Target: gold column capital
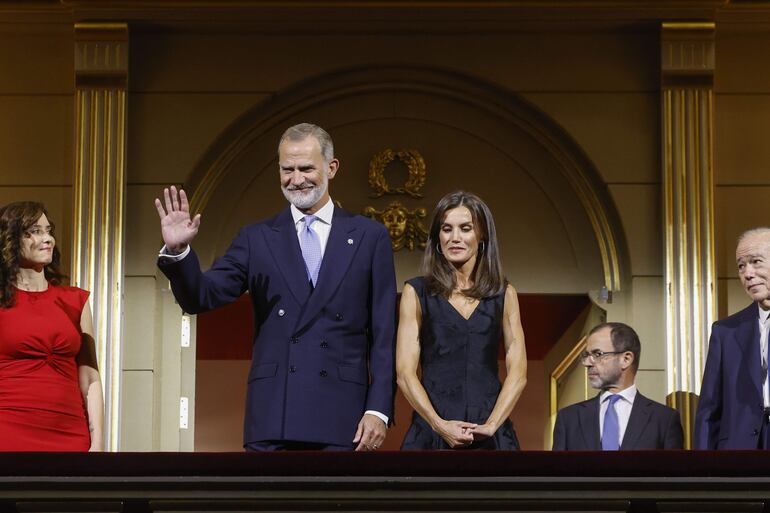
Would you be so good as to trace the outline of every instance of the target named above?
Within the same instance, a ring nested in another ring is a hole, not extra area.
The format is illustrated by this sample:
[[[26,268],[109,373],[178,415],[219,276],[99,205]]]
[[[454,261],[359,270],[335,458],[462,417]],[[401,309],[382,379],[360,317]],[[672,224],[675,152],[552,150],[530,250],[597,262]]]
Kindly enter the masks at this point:
[[[715,67],[715,22],[662,22],[661,27],[661,80],[664,87],[672,87],[683,86],[687,87],[698,86],[710,87],[713,83],[713,78]]]
[[[124,23],[111,23],[100,22],[96,23],[75,23],[74,28],[74,65],[76,88],[108,88],[123,89],[127,88],[128,70],[128,46],[129,42],[128,25]]]

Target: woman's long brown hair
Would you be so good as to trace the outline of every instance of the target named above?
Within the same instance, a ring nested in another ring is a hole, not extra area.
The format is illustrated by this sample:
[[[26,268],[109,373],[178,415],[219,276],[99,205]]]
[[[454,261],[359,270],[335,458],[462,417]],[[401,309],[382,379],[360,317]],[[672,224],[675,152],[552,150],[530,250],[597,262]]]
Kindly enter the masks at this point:
[[[45,214],[51,224],[51,235],[54,236],[54,225],[42,203],[25,201],[11,203],[0,208],[0,308],[8,308],[14,305],[15,292],[14,288],[19,272],[21,257],[21,242],[24,237],[30,237],[28,230]],[[51,263],[44,268],[44,276],[52,285],[60,285],[67,277],[59,270],[60,260],[60,252],[54,244]]]
[[[470,211],[479,242],[475,265],[471,275],[472,286],[461,292],[467,296],[479,299],[503,293],[507,283],[503,275],[493,217],[487,205],[476,195],[463,191],[455,191],[444,196],[439,202],[432,214],[429,238],[423,258],[423,271],[429,293],[449,297],[456,286],[456,270],[438,249],[440,245],[439,233],[447,212],[463,205]]]

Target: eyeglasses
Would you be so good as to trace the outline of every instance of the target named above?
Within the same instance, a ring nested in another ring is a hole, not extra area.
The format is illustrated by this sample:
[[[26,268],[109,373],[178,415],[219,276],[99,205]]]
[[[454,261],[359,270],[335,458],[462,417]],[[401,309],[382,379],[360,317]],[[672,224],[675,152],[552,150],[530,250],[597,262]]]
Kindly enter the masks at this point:
[[[589,353],[585,351],[581,353],[580,358],[581,362],[584,363],[588,361],[594,363],[601,360],[605,357],[611,355],[623,354],[628,351],[612,351],[606,352],[599,350],[595,350]]]

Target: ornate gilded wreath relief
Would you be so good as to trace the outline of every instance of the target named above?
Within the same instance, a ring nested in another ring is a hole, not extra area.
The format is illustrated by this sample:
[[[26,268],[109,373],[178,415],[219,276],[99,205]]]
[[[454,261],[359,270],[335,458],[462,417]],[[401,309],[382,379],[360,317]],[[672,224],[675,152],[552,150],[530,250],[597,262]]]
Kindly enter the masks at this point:
[[[404,150],[394,151],[390,149],[385,149],[373,156],[369,166],[369,185],[373,191],[371,197],[378,198],[384,195],[407,195],[413,198],[422,198],[420,191],[426,181],[426,165],[418,150]],[[398,251],[405,247],[411,251],[417,248],[424,249],[428,238],[428,233],[420,220],[426,218],[426,209],[421,207],[410,209],[397,200],[391,202],[385,209],[379,210],[371,206],[365,207],[363,214],[384,224],[389,231],[393,251]],[[392,188],[388,183],[385,177],[385,168],[396,159],[404,163],[408,170],[408,176],[403,186]]]

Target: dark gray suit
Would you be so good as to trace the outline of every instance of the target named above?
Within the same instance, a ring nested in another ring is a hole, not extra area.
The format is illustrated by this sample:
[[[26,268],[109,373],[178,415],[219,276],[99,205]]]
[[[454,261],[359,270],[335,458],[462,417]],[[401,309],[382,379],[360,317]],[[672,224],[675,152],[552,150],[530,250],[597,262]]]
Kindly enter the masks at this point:
[[[641,393],[637,392],[620,449],[624,450],[683,449],[683,433],[678,412],[668,407],[644,397]],[[553,450],[601,450],[600,429],[599,417],[600,413],[600,405],[599,398],[601,393],[593,398],[564,408],[558,412],[553,435]]]

